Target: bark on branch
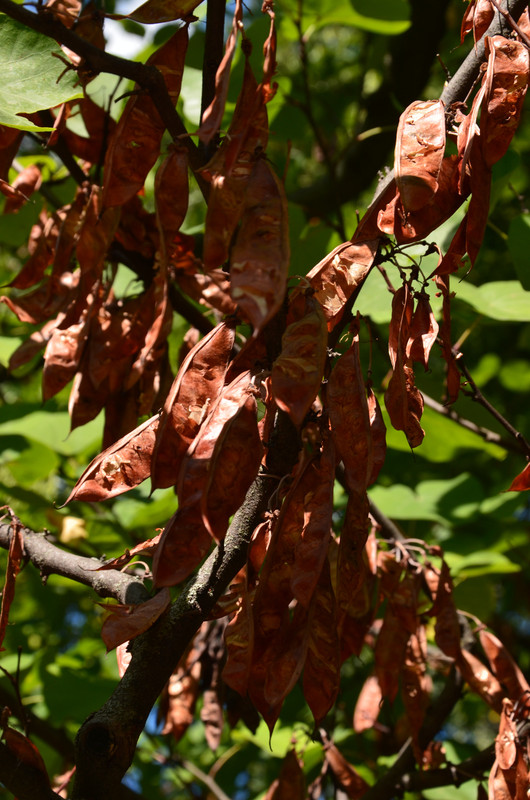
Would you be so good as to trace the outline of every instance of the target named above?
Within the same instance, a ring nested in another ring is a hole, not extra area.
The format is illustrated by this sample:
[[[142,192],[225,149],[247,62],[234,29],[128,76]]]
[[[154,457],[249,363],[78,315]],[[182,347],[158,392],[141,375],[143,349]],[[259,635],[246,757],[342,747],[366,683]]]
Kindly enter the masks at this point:
[[[54,574],[62,576],[92,588],[101,597],[113,598],[123,604],[135,604],[147,600],[149,595],[146,589],[138,578],[117,570],[97,571],[100,562],[96,559],[77,555],[66,552],[49,541],[45,533],[38,533],[23,527],[24,547],[26,556],[38,569],[43,580]],[[9,549],[11,525],[3,522],[0,526],[0,548]]]

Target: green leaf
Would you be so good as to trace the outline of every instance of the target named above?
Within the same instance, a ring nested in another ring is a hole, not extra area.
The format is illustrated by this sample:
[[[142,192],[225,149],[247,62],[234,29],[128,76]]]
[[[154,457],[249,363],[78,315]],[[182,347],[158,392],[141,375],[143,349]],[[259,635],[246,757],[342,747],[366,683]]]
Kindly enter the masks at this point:
[[[48,478],[57,468],[59,464],[59,459],[54,449],[43,444],[20,436],[0,437],[0,447],[2,451],[1,461],[5,463],[15,480],[24,485],[32,484],[36,481]]]
[[[406,31],[410,26],[410,10],[408,0],[378,0],[374,4],[373,0],[350,0],[356,19],[355,25],[365,30],[384,35],[397,35]]]
[[[350,26],[381,35],[397,35],[407,30],[410,26],[410,12],[408,0],[377,0],[377,4],[370,0],[306,0],[303,5],[302,25],[304,33],[311,32],[327,25]],[[279,9],[282,38],[297,39],[296,26],[292,23],[299,15],[297,0],[286,0]]]
[[[477,577],[488,574],[508,574],[521,571],[521,566],[513,562],[503,554],[491,550],[479,550],[467,555],[463,555],[446,551],[445,557],[454,578],[459,579]]]
[[[15,434],[29,437],[50,447],[57,453],[68,456],[77,454],[90,448],[97,450],[101,443],[101,434],[103,422],[102,415],[94,420],[69,434],[70,420],[67,412],[57,412],[38,410],[31,410],[20,405],[15,409],[5,406],[0,412],[0,435]],[[13,412],[18,413],[16,417],[10,419],[8,415]]]
[[[462,282],[455,285],[456,298],[463,301],[473,307],[479,313],[491,319],[507,322],[530,322],[530,291],[526,291],[519,281],[493,281],[478,287],[468,283]]]
[[[509,226],[508,237],[508,246],[510,254],[514,262],[517,275],[523,286],[526,290],[530,290],[530,274],[527,265],[528,254],[530,250],[530,214],[521,214],[513,219]]]
[[[455,460],[460,451],[470,449],[488,453],[491,457],[501,460],[505,459],[507,453],[500,447],[491,443],[487,443],[479,436],[461,426],[457,423],[428,407],[425,407],[421,423],[427,433],[421,445],[414,451],[416,456],[420,456],[432,462],[441,463]],[[395,450],[410,453],[410,448],[404,434],[395,430],[391,425],[385,408],[382,407],[385,424],[387,428],[387,446]]]
[[[18,337],[0,336],[0,365],[7,367],[10,358],[13,353],[24,340]]]
[[[39,127],[19,116],[20,113],[32,113],[40,110],[52,108],[72,99],[82,97],[82,91],[79,86],[76,71],[72,69],[65,71],[64,56],[60,48],[49,38],[26,27],[4,15],[0,15],[0,67],[2,75],[0,86],[0,123],[4,125],[22,130],[44,131],[53,129],[49,127]]]

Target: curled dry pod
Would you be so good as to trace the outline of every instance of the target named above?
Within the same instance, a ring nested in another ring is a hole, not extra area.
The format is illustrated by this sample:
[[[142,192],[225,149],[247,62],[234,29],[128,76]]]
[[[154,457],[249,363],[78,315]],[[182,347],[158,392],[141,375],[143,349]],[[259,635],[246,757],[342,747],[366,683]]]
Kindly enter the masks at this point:
[[[208,144],[219,129],[221,123],[227,97],[232,60],[235,50],[239,31],[242,27],[243,21],[243,0],[236,0],[235,8],[231,30],[226,41],[225,53],[217,70],[215,81],[215,95],[211,103],[205,110],[202,116],[202,120],[198,135],[201,142]]]
[[[211,182],[205,225],[203,253],[204,269],[209,271],[224,264],[228,258],[230,245],[234,233],[241,219],[245,198],[246,187],[256,160],[256,153],[261,152],[266,146],[268,138],[268,119],[262,96],[247,56],[246,55],[243,82],[229,130],[220,147],[202,171],[205,178]]]
[[[369,787],[367,783],[357,771],[346,759],[339,750],[335,744],[325,736],[322,736],[325,753],[325,757],[336,779],[344,790],[347,797],[355,800],[359,800],[365,794]]]
[[[160,151],[160,146],[165,125],[150,94],[136,86],[136,91],[129,99],[115,130],[107,151],[104,167],[104,186],[102,202],[104,208],[122,205],[136,194],[143,186],[148,173],[155,163]],[[179,96],[188,41],[188,28],[184,25],[172,37],[149,58],[147,65],[156,67],[162,72],[171,102],[175,105]]]
[[[504,155],[519,125],[524,99],[527,91],[530,72],[530,54],[526,45],[499,35],[486,39],[486,51],[489,55],[488,68],[485,79],[486,90],[482,106],[480,125],[480,139],[485,162],[490,167]]]
[[[327,384],[326,403],[329,411],[332,433],[336,447],[344,465],[346,480],[351,491],[362,492],[375,481],[384,460],[386,449],[385,430],[376,398],[370,390],[368,397],[359,357],[359,333],[356,327],[351,346],[337,361]]]
[[[530,693],[530,688],[522,672],[502,642],[495,636],[488,631],[482,629],[479,634],[480,641],[495,676],[505,688],[509,697],[514,703]]]
[[[164,267],[171,256],[174,242],[179,232],[187,212],[188,204],[188,153],[185,147],[173,144],[168,147],[168,154],[156,172],[155,181],[155,195],[156,217],[160,237],[162,256],[161,260]]]
[[[288,233],[287,204],[284,188],[265,159],[259,158],[255,165],[247,185],[242,220],[231,255],[231,294],[245,317],[253,325],[255,338],[280,308],[284,299],[290,254]]]
[[[481,661],[469,651],[462,649],[457,662],[458,667],[471,689],[481,696],[489,706],[499,713],[501,712],[502,704],[504,693],[502,688],[499,682]]]
[[[406,346],[405,356],[413,361],[418,361],[422,363],[426,371],[428,370],[428,362],[431,349],[438,336],[439,326],[434,316],[427,293],[423,290],[417,298],[416,307],[410,323],[408,339]]]
[[[108,652],[118,646],[134,638],[144,632],[153,625],[156,620],[164,613],[171,603],[171,595],[169,589],[164,588],[150,599],[137,605],[108,604],[103,606],[110,614],[103,623],[101,635]]]
[[[177,483],[182,459],[187,449],[194,439],[201,424],[208,415],[210,404],[215,401],[223,385],[235,337],[235,322],[222,322],[202,339],[186,356],[172,386],[162,411],[153,454],[151,475],[153,488],[164,488]]]
[[[414,101],[400,116],[396,140],[394,166],[397,186],[405,213],[418,210],[430,202],[438,188],[438,180],[445,148],[445,107],[442,101]]]
[[[295,425],[301,425],[320,388],[327,355],[327,335],[326,322],[319,304],[314,297],[303,292],[297,292],[291,299],[287,320],[287,326],[282,338],[282,350],[272,367],[271,384],[272,394],[279,408],[288,413]]]
[[[117,496],[138,485],[149,476],[151,468],[151,459],[159,420],[159,416],[155,415],[113,444],[96,457],[85,470],[77,482],[64,505],[74,501],[97,502]]]
[[[313,595],[308,630],[308,641],[306,659],[304,664],[303,685],[304,696],[317,724],[325,717],[335,702],[338,694],[340,682],[340,645],[338,636],[336,600],[331,582],[329,562],[325,559],[320,575],[319,580]]]
[[[423,411],[423,397],[415,385],[414,374],[410,359],[406,355],[406,351],[412,312],[412,299],[409,288],[407,283],[395,293],[392,308],[392,315],[389,334],[389,353],[393,368],[392,376],[385,394],[385,403],[392,425],[395,429],[404,431],[411,448],[421,445],[425,433],[421,426],[420,422]]]
[[[317,299],[323,310],[327,321],[328,330],[332,330],[341,318],[344,308],[356,289],[361,287],[371,268],[379,247],[380,240],[375,238],[368,241],[345,242],[337,247],[313,268],[307,275]]]
[[[201,500],[202,519],[207,529],[216,540],[221,540],[225,534],[229,518],[242,504],[247,491],[258,472],[262,456],[262,448],[257,421],[257,404],[253,392],[243,392],[239,405],[234,415],[226,419],[218,436],[209,463],[207,481]]]
[[[381,705],[383,697],[380,685],[376,675],[370,675],[364,683],[360,693],[355,707],[353,719],[353,728],[356,733],[361,733],[374,727],[381,709]]]

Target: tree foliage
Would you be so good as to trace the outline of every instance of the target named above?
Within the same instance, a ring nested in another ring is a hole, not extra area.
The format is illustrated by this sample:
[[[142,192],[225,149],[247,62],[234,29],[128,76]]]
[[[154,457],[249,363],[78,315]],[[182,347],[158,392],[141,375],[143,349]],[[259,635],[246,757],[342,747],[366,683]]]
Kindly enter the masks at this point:
[[[529,780],[528,587],[528,369],[528,167],[530,134],[524,103],[530,73],[528,4],[519,0],[431,0],[335,0],[225,5],[224,0],[149,0],[128,14],[119,6],[51,0],[32,9],[0,0],[0,190],[4,198],[0,227],[2,401],[0,483],[5,504],[0,529],[5,571],[0,618],[1,785],[16,798],[284,798],[477,798],[523,800]],[[105,51],[104,20],[138,38],[139,55],[132,61]]]

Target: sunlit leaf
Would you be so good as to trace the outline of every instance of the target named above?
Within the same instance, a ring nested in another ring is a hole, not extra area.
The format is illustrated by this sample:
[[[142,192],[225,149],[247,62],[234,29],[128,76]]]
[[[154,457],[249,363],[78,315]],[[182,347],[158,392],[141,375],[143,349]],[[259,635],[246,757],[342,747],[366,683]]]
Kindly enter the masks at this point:
[[[53,130],[48,126],[37,125],[18,115],[22,112],[29,113],[53,107],[72,99],[82,97],[82,92],[77,83],[77,76],[74,70],[65,71],[61,58],[63,52],[50,38],[30,29],[6,16],[0,15],[0,62],[2,70],[2,85],[0,89],[0,124],[28,131]]]

